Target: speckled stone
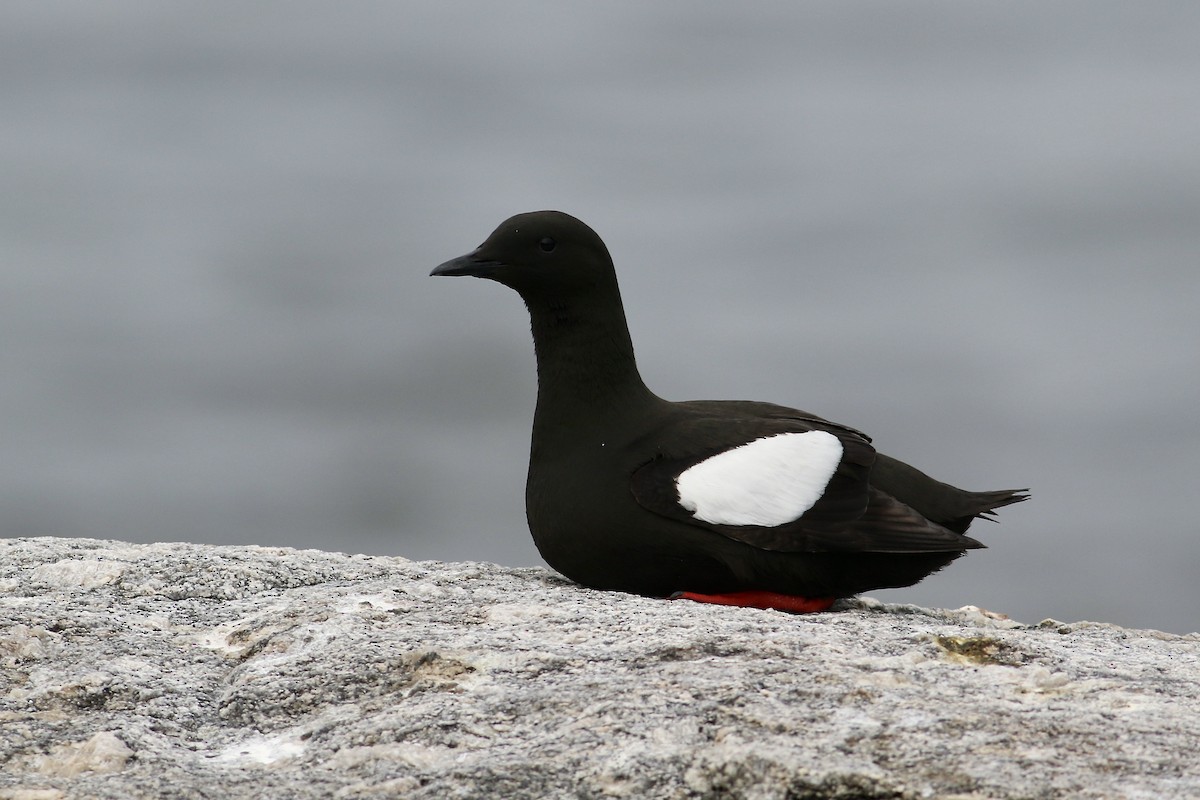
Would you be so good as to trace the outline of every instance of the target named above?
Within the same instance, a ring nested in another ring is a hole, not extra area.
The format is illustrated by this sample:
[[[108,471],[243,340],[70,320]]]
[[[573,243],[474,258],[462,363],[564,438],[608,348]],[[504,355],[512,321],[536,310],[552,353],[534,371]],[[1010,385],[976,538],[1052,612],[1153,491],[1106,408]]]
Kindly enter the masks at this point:
[[[973,608],[945,611],[859,600],[809,616],[649,599],[580,589],[547,571],[267,548],[29,539],[0,541],[0,800],[77,798],[601,798],[1195,798],[1200,790],[1200,639],[1088,622],[1025,625]]]

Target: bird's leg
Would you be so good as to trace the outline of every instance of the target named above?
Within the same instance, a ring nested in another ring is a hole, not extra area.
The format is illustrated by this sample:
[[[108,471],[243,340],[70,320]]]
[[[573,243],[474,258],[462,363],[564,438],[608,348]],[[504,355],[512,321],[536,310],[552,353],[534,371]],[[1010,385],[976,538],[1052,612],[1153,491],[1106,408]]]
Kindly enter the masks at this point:
[[[669,600],[686,599],[702,603],[716,604],[779,610],[794,613],[809,613],[827,610],[836,600],[832,597],[807,597],[760,590],[748,590],[736,592],[709,594],[681,591],[670,595]]]

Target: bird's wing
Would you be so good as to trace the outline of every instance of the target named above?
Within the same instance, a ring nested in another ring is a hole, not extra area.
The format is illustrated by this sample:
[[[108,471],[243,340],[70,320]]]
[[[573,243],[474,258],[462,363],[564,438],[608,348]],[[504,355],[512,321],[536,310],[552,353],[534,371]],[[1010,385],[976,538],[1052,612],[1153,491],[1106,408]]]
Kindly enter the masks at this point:
[[[876,453],[866,437],[857,431],[801,412],[765,404],[691,403],[682,405],[691,411],[656,429],[655,457],[635,469],[630,487],[638,503],[649,511],[767,550],[795,552],[923,552],[956,551],[980,545],[927,519],[909,507],[870,486],[869,477]]]

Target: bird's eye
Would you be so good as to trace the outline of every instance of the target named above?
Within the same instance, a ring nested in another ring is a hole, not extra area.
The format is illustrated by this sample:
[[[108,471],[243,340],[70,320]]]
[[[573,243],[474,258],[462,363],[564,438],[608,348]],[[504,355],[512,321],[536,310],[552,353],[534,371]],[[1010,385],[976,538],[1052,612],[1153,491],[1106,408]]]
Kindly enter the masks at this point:
[[[544,237],[539,240],[538,244],[541,250],[548,253],[553,251],[556,246],[556,240],[550,237]]]

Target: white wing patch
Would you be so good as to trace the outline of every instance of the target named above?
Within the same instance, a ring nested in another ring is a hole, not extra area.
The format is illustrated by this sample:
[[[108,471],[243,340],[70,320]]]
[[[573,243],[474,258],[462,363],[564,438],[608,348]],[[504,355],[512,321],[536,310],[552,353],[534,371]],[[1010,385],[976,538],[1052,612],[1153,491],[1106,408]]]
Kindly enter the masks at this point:
[[[803,433],[785,433],[759,439],[715,455],[686,469],[675,479],[680,505],[697,519],[714,524],[735,525],[777,526],[794,521],[819,500],[842,458],[843,448],[837,437],[825,431],[810,431]]]

